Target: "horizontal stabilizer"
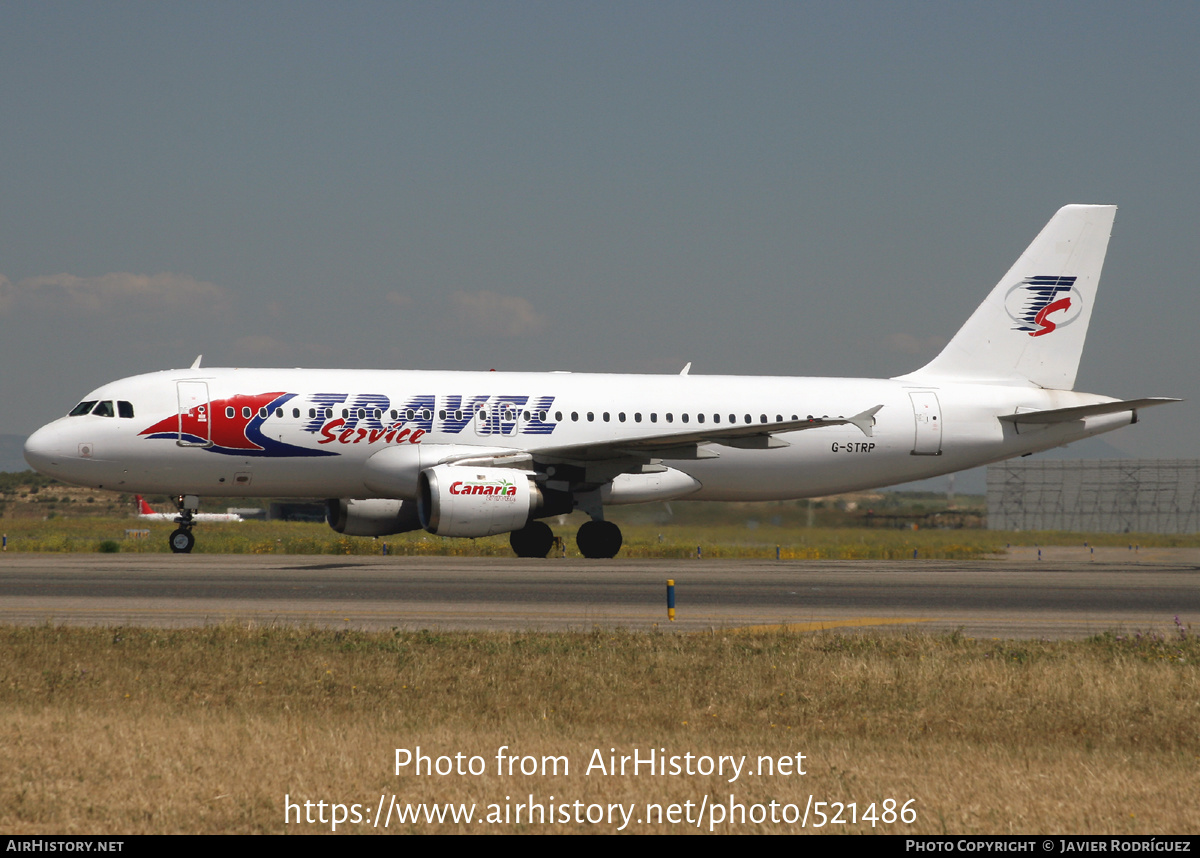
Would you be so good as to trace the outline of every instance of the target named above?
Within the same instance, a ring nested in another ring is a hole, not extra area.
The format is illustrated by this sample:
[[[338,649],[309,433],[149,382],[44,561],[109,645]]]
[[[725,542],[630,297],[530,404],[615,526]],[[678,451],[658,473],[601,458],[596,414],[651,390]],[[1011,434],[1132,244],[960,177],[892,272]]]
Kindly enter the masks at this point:
[[[1182,401],[1176,398],[1158,397],[1131,400],[1117,401],[1088,405],[1002,415],[997,418],[1002,421],[1017,424],[1051,424],[1071,422],[1092,416],[1130,411],[1168,403]]]

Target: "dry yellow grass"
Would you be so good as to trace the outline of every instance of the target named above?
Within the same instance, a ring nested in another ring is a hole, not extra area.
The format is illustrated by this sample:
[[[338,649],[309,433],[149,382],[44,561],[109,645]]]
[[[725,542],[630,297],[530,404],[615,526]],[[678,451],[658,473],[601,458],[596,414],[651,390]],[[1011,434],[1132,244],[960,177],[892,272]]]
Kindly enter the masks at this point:
[[[707,803],[740,804],[855,802],[858,815],[890,798],[916,812],[912,824],[827,824],[821,831],[943,833],[1195,833],[1200,830],[1199,646],[1186,627],[1122,640],[1113,635],[1087,642],[972,641],[956,637],[758,634],[728,635],[354,633],[226,626],[194,630],[2,628],[0,828],[13,833],[111,833],[328,831],[331,824],[285,823],[284,800],[360,804],[374,813],[383,794],[403,802],[476,803],[475,819],[529,802],[635,807],[628,831],[689,831],[694,825],[645,822],[647,804]],[[607,759],[611,748],[619,755],[665,748],[667,755],[804,756],[805,775],[678,776],[584,774],[595,750]],[[395,749],[419,747],[428,756],[479,755],[486,766],[482,775],[395,775]],[[496,832],[613,831],[620,823],[527,823],[394,823],[391,830]],[[498,775],[495,757],[502,745],[518,756],[566,756],[571,771],[554,775]],[[797,831],[799,824],[747,822],[715,824],[716,831]],[[372,831],[366,824],[341,824],[339,831]]]

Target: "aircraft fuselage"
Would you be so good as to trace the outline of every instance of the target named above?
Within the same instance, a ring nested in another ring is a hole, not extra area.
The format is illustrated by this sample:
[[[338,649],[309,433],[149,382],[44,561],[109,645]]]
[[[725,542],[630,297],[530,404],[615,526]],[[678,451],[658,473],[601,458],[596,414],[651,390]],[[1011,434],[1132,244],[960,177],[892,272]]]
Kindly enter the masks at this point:
[[[851,415],[880,404],[870,436],[852,424],[774,434],[787,445],[769,449],[744,449],[715,442],[697,444],[701,458],[652,457],[700,483],[685,494],[693,499],[753,501],[811,497],[920,479],[1054,447],[1129,424],[1136,412],[1108,414],[1043,427],[1019,426],[996,419],[1001,415],[1115,401],[1092,394],[989,384],[918,385],[900,380],[817,378],[267,369],[209,369],[153,373],[113,382],[89,394],[87,400],[129,402],[134,418],[83,415],[60,418],[30,437],[26,454],[38,470],[73,483],[128,492],[236,496],[415,498],[417,480],[382,493],[364,466],[383,449],[405,448],[537,451],[612,445],[618,441],[757,425],[768,431],[776,422]]]

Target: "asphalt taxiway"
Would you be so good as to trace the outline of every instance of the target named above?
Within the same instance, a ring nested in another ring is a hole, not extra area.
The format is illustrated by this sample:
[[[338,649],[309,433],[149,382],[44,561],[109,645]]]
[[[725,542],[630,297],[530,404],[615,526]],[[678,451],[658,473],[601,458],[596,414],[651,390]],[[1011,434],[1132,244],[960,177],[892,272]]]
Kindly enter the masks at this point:
[[[611,560],[212,555],[0,554],[0,622],[14,624],[132,625],[174,627],[223,622],[302,624],[355,629],[527,630],[614,628],[701,631],[784,626],[798,630],[834,628],[905,628],[936,632],[957,629],[972,637],[1072,639],[1111,630],[1171,629],[1176,616],[1186,623],[1200,618],[1200,549],[1109,549],[1017,548],[1001,559],[970,561],[909,561]],[[666,579],[676,582],[676,622],[667,622]]]

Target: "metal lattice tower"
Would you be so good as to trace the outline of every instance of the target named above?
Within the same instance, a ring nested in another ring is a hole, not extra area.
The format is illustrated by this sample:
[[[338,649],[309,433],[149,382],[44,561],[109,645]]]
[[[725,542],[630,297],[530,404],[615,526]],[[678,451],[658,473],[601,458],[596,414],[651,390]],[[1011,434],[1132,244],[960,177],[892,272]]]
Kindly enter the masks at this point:
[[[1113,459],[1109,460],[1017,460],[989,465],[987,480],[988,528],[999,530],[1056,530],[1082,532],[1127,532],[1192,533],[1200,531],[1200,460]]]

